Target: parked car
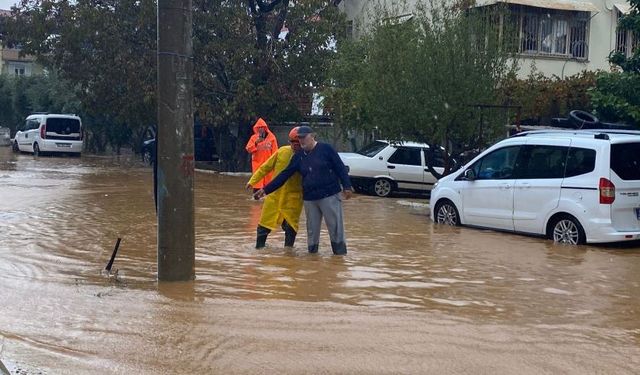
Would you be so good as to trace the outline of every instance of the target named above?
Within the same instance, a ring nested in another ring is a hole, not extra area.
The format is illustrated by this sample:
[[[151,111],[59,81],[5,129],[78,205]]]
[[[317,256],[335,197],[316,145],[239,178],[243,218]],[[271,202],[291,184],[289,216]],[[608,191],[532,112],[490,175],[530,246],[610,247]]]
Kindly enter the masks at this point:
[[[83,135],[81,119],[77,115],[43,113],[30,115],[26,118],[25,123],[21,124],[18,128],[13,141],[13,150],[17,152],[27,152],[32,153],[37,156],[41,153],[68,153],[77,155],[81,154],[83,146]]]
[[[10,146],[12,143],[10,135],[10,129],[6,127],[0,127],[0,146]]]
[[[355,153],[340,152],[339,156],[347,167],[349,176],[356,191],[371,193],[381,197],[386,197],[395,191],[404,191],[425,193],[430,191],[437,179],[429,171],[428,166],[429,145],[423,143],[409,142],[396,142],[385,140],[377,140],[365,146]],[[443,149],[434,152],[435,157],[431,164],[438,173],[442,173],[444,169]]]
[[[452,225],[465,225],[546,236],[556,242],[572,244],[615,242],[640,239],[640,131],[610,130],[555,130],[525,132],[498,142],[457,171],[441,179],[431,192],[431,219],[437,223]]]

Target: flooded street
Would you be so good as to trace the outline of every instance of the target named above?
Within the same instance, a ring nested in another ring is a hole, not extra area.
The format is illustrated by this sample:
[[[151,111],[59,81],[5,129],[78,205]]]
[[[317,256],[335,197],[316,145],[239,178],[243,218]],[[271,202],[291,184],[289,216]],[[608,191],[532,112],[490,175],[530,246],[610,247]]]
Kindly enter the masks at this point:
[[[39,157],[12,154],[8,147],[0,148],[0,359],[13,373],[66,374],[126,373],[145,374],[428,374],[555,374],[633,374],[640,368],[640,243],[603,247],[560,247],[544,239],[473,229],[435,226],[428,218],[428,200],[408,197],[382,198],[358,195],[344,204],[349,255],[341,257],[332,256],[327,232],[323,230],[319,254],[307,255],[304,219],[294,249],[283,250],[284,235],[280,230],[270,235],[267,249],[255,250],[255,230],[262,206],[243,188],[249,177],[197,172],[195,177],[196,225],[196,281],[185,283],[157,283],[156,232],[151,170],[132,157]],[[113,268],[118,270],[116,277],[102,273],[118,237],[123,239]]]

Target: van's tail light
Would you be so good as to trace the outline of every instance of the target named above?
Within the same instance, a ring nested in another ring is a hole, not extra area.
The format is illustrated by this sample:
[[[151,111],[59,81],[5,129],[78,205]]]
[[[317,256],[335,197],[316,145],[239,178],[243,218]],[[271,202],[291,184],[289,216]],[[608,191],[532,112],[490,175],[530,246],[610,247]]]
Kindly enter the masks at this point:
[[[599,183],[599,192],[600,204],[612,204],[615,199],[615,185],[609,180],[605,178],[600,178]]]
[[[46,139],[46,124],[43,124],[40,129],[40,138],[42,139]]]
[[[81,142],[83,139],[83,131],[82,127],[80,127],[79,131],[79,135]]]

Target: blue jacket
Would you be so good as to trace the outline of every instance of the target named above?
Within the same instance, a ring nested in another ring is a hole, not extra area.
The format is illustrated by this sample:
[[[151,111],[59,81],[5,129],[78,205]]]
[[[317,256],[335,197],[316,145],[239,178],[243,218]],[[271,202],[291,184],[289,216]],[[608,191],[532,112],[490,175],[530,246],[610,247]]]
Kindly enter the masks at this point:
[[[269,183],[264,188],[265,193],[268,194],[276,190],[285,183],[288,178],[292,176],[295,172],[299,172],[302,176],[303,194],[303,199],[309,201],[319,200],[336,194],[340,192],[344,189],[351,189],[351,185],[346,168],[339,156],[332,146],[328,144],[318,142],[311,152],[301,151],[297,152],[292,158],[288,166]]]

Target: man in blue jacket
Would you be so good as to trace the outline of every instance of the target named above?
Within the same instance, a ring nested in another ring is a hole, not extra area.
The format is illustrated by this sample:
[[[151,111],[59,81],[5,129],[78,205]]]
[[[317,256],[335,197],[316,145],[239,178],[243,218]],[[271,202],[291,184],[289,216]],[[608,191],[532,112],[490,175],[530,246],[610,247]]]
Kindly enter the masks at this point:
[[[339,156],[332,146],[315,140],[315,134],[309,126],[299,126],[298,131],[298,137],[302,150],[294,154],[288,166],[266,186],[256,192],[256,197],[260,198],[278,189],[289,178],[296,172],[300,173],[302,177],[304,207],[306,216],[308,252],[313,253],[318,253],[321,222],[323,218],[329,232],[332,250],[335,255],[345,255],[347,250],[344,231],[342,201],[342,196],[346,199],[351,198],[353,190],[345,167]]]

